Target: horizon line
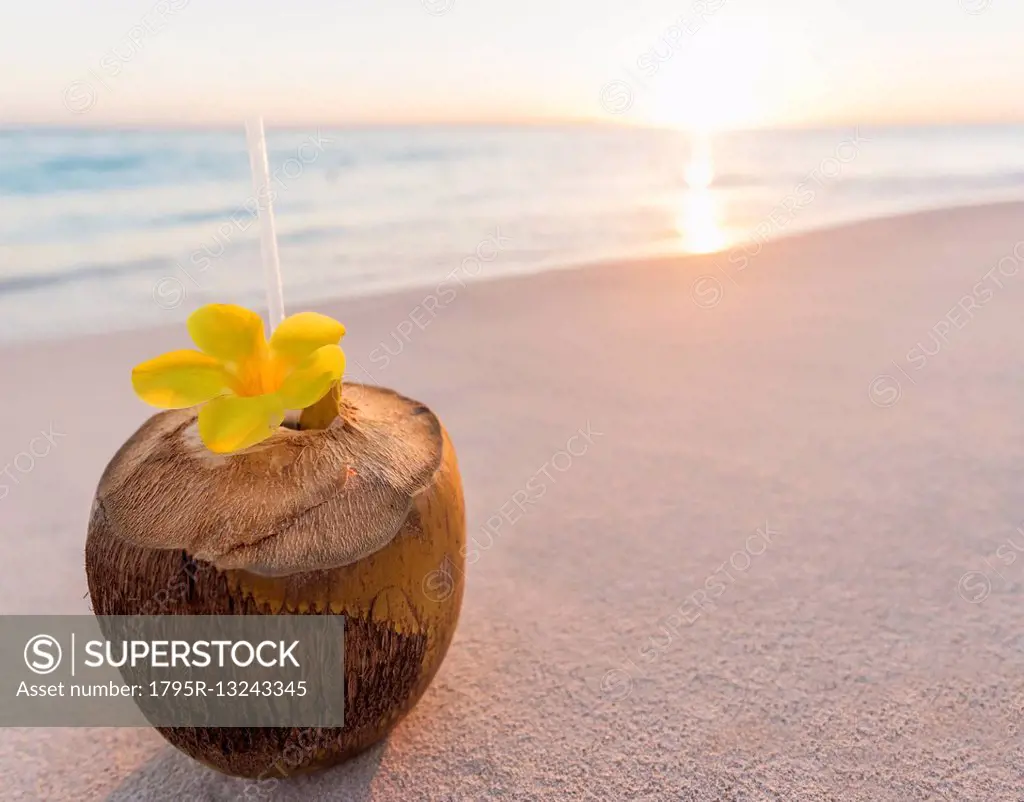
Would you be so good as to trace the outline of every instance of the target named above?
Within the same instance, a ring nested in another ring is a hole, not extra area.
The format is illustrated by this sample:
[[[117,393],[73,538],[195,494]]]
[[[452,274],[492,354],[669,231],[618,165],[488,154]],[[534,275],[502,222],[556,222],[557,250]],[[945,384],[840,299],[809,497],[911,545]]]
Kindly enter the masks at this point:
[[[1015,127],[1024,125],[1024,119],[984,119],[965,121],[874,121],[854,120],[816,121],[731,127],[701,132],[688,127],[654,123],[636,123],[584,118],[508,120],[364,121],[337,121],[311,120],[275,124],[264,119],[266,131],[296,131],[314,128],[362,130],[444,128],[508,129],[523,128],[595,128],[675,132],[698,135],[715,135],[746,133],[817,131],[854,128],[883,129],[970,128]],[[218,121],[188,123],[165,121],[107,121],[92,123],[81,122],[7,121],[0,120],[0,132],[35,130],[90,131],[163,131],[198,132],[233,131],[244,126],[245,120],[240,117],[237,123]]]

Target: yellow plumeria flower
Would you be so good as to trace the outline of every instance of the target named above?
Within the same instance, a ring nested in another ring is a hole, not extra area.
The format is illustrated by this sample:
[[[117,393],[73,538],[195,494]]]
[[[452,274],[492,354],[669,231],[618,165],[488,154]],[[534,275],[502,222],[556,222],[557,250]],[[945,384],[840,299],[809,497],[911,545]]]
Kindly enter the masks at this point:
[[[229,453],[245,449],[270,437],[282,423],[286,410],[299,410],[317,403],[342,377],[346,358],[338,343],[345,333],[345,326],[331,318],[314,312],[301,312],[286,318],[266,341],[262,318],[256,313],[236,305],[210,304],[191,313],[186,325],[199,350],[176,350],[134,367],[131,380],[136,393],[146,404],[165,409],[178,409],[201,405],[197,424],[202,441],[214,453]]]

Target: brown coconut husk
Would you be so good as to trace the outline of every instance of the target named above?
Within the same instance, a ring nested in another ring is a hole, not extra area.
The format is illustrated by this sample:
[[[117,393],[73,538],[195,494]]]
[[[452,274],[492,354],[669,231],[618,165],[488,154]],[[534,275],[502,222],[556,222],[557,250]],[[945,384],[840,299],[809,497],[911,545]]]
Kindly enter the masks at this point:
[[[444,428],[428,408],[386,389],[346,384],[343,414],[324,431],[281,430],[265,443],[234,456],[214,456],[199,443],[194,409],[155,414],[118,452],[100,480],[85,550],[90,593],[96,615],[173,614],[346,614],[345,666],[347,699],[345,727],[306,732],[285,728],[157,728],[169,741],[205,764],[239,777],[282,776],[338,762],[378,740],[414,705],[439,667],[453,635],[463,594],[465,526],[463,497],[455,452]]]
[[[222,569],[242,568],[269,575],[282,575],[349,564],[382,548],[396,533],[409,511],[413,497],[427,486],[442,461],[443,439],[440,422],[427,408],[389,390],[348,384],[343,414],[324,430],[294,430],[282,427],[269,439],[241,453],[227,456],[209,452],[199,438],[195,408],[155,414],[117,453],[99,481],[95,514],[103,516],[112,530],[142,547],[185,551]]]

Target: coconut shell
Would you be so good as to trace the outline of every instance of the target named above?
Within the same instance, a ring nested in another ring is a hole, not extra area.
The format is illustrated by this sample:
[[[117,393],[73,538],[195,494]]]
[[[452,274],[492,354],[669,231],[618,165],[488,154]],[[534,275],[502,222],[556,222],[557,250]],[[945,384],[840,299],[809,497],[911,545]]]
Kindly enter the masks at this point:
[[[117,453],[100,480],[86,543],[86,567],[93,608],[96,615],[187,614],[345,614],[345,727],[302,731],[291,728],[157,728],[172,744],[211,767],[243,778],[284,776],[343,761],[380,739],[419,699],[439,667],[454,634],[464,587],[465,522],[462,490],[455,452],[447,433],[430,410],[391,391],[367,386],[345,385],[345,416],[326,430],[282,430],[260,446],[226,458],[208,453],[197,439],[194,409],[161,413],[148,420]]]

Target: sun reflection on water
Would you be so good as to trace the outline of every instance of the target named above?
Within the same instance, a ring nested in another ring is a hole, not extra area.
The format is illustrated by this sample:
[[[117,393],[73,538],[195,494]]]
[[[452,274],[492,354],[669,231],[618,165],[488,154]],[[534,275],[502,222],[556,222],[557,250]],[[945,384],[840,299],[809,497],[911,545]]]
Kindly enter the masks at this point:
[[[689,189],[684,196],[682,212],[678,221],[678,228],[682,237],[684,249],[689,252],[699,254],[716,252],[725,248],[726,239],[719,222],[717,206],[712,192],[707,189]]]
[[[724,249],[726,245],[726,237],[719,220],[720,210],[712,187],[714,179],[714,165],[711,155],[709,143],[706,138],[700,138],[695,143],[692,156],[684,175],[687,187],[682,198],[681,211],[677,221],[677,228],[681,237],[683,250],[699,254],[710,253]]]

